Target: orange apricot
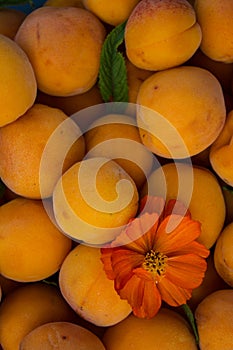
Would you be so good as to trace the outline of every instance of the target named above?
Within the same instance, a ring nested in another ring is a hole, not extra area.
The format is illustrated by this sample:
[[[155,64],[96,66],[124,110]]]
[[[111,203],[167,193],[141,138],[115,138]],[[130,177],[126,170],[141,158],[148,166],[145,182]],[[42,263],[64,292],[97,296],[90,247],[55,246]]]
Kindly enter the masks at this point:
[[[233,186],[233,156],[232,158],[233,150],[233,109],[228,114],[224,127],[215,142],[211,145],[209,157],[211,165],[214,170],[219,177],[228,185]]]
[[[157,315],[151,319],[144,319],[138,318],[133,315],[128,316],[127,318],[115,325],[107,329],[103,337],[103,342],[107,350],[123,350],[127,349],[142,350],[140,349],[149,350],[151,349],[156,350],[188,350],[197,350],[197,346],[195,342],[195,339],[186,320],[180,315],[174,311],[166,308],[161,308]]]
[[[191,66],[180,66],[155,73],[144,81],[140,87],[137,99],[138,106],[137,113],[137,120],[142,141],[152,152],[160,156],[174,159],[190,157],[201,152],[213,143],[220,133],[224,125],[226,117],[226,108],[222,89],[220,83],[214,75],[205,69]]]
[[[25,19],[26,15],[25,13],[17,9],[9,8],[1,8],[0,11],[0,34],[2,34],[10,38],[10,39],[14,39],[16,33],[19,27],[23,21]]]
[[[184,0],[141,0],[132,12],[127,22],[125,32],[125,39],[126,53],[129,60],[136,66],[140,68],[156,71],[166,69],[180,65],[185,62],[193,55],[200,45],[201,39],[201,32],[200,27],[196,20],[195,11],[188,1]]]
[[[32,66],[26,54],[19,45],[5,35],[0,34],[0,92],[1,96],[0,105],[0,125],[1,127],[14,121],[24,114],[33,104],[35,100],[37,91],[37,84]]]
[[[54,187],[62,172],[66,171],[72,164],[82,159],[85,153],[85,144],[79,126],[72,121],[68,116],[58,109],[39,104],[35,104],[21,117],[0,129],[0,145],[1,151],[0,176],[2,180],[10,190],[21,196],[34,199],[39,199],[51,196]]]
[[[108,279],[103,269],[103,265],[101,259],[100,249],[83,245],[78,245],[68,254],[61,267],[59,275],[59,284],[62,295],[71,307],[82,317],[86,320],[98,326],[105,327],[113,325],[119,322],[128,316],[132,310],[130,306],[126,300],[122,300],[115,290],[113,281]]]
[[[118,1],[101,0],[97,1],[93,0],[83,0],[83,5],[84,3],[85,8],[92,12],[100,19],[104,22],[113,26],[116,26],[127,20],[135,6],[139,3],[140,0],[116,0]]]
[[[15,40],[23,49],[29,57],[35,73],[39,89],[48,94],[58,96],[68,96],[86,92],[96,83],[100,62],[100,55],[102,46],[106,33],[104,26],[97,17],[90,12],[84,9],[76,7],[66,7],[44,6],[33,11],[27,16],[17,32]]]
[[[233,323],[233,289],[225,289],[216,291],[207,296],[198,306],[195,312],[195,317],[197,325],[199,336],[199,344],[201,350],[218,350],[222,349],[227,350],[232,350],[233,338],[233,331],[232,327]]]
[[[203,244],[209,249],[213,246],[221,232],[224,224],[226,212],[225,202],[220,184],[214,173],[204,167],[194,166],[193,167],[189,164],[175,162],[177,163],[168,163],[157,169],[152,172],[147,179],[147,183],[142,190],[143,195],[144,194],[148,193],[152,195],[162,196],[168,200],[173,199],[178,199],[190,210],[192,219],[199,221],[201,224],[201,233],[198,241]]]
[[[86,350],[106,350],[100,339],[94,334],[88,330],[80,326],[70,322],[50,322],[37,327],[24,337],[20,345],[20,350],[42,350],[55,350],[53,349],[62,350],[75,350],[79,349]]]
[[[79,241],[89,244],[97,245],[106,243],[114,239],[131,218],[135,216],[138,208],[138,191],[134,181],[116,162],[107,158],[97,157],[86,158],[81,161],[76,163],[65,172],[58,181],[53,192],[53,205],[56,222],[63,232],[73,239]]]
[[[71,249],[71,241],[68,237],[64,236],[52,222],[46,212],[43,205],[42,201],[38,201],[24,198],[17,198],[5,204],[0,207],[0,237],[1,241],[0,250],[0,273],[7,278],[21,282],[39,281],[52,275],[58,271],[64,259]]]
[[[134,181],[138,189],[144,184],[147,176],[151,170],[153,162],[153,156],[142,143],[138,129],[134,118],[121,114],[109,114],[99,118],[91,124],[85,135],[86,150],[87,152],[86,156],[91,157],[95,157],[97,156],[112,159],[124,169],[131,177]]]
[[[230,0],[196,0],[194,6],[197,17],[197,20],[201,28],[202,34],[202,39],[201,43],[200,48],[205,54],[213,60],[229,63],[233,63],[233,49],[232,42],[233,30],[232,26],[233,6],[233,2]]]
[[[4,350],[14,350],[18,349],[23,338],[31,331],[37,327],[45,323],[59,321],[72,322],[76,322],[76,315],[66,302],[57,287],[40,282],[23,285],[23,286],[15,289],[4,298],[0,305],[0,343]]]
[[[218,273],[225,282],[232,287],[233,287],[233,222],[232,222],[227,225],[224,228],[217,240],[214,251],[214,261],[215,267]]]

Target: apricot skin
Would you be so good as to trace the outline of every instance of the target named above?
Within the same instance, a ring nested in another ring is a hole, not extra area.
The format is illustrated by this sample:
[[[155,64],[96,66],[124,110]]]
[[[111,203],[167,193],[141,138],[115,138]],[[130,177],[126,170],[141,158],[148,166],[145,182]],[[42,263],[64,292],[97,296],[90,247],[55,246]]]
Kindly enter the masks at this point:
[[[214,60],[229,63],[233,63],[233,47],[232,43],[233,29],[232,25],[233,9],[233,2],[230,0],[196,0],[194,6],[197,17],[198,22],[200,25],[202,33],[202,40],[200,48],[208,57]]]
[[[228,185],[233,186],[233,156],[232,158],[233,150],[233,109],[228,114],[224,127],[215,142],[211,145],[209,157],[211,165],[214,170],[221,179]]]
[[[112,280],[108,279],[103,269],[103,265],[101,261],[100,249],[83,245],[78,245],[71,251],[62,264],[59,275],[59,284],[62,295],[71,307],[82,317],[86,320],[98,326],[105,327],[113,325],[121,321],[129,315],[132,311],[130,306],[126,300],[121,300],[114,288],[114,283]]]
[[[58,96],[69,96],[88,91],[96,83],[100,62],[100,55],[102,46],[106,32],[102,23],[91,13],[84,9],[76,7],[64,7],[44,6],[33,11],[27,16],[17,32],[14,40],[21,46],[28,56],[32,64],[36,77],[39,89],[48,94]]]
[[[189,59],[199,47],[201,40],[201,32],[200,27],[196,20],[194,9],[186,0],[141,0],[132,12],[126,25],[125,34],[126,53],[128,58],[133,64],[139,68],[156,71],[174,67],[180,65]]]
[[[233,323],[233,289],[226,289],[224,290],[219,290],[207,296],[198,306],[195,312],[195,317],[197,325],[200,340],[199,344],[201,350],[218,350],[222,349],[227,350],[232,350],[233,338],[233,331],[232,327]]]

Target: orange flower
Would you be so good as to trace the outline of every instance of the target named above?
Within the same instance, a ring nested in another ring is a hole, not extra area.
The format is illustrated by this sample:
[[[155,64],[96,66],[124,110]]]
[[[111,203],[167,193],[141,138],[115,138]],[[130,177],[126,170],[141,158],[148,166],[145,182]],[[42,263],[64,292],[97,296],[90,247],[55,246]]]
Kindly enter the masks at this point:
[[[192,220],[189,211],[186,210],[182,204],[175,200],[169,201],[166,207],[163,199],[158,197],[145,197],[142,202],[142,206],[140,215],[131,221],[116,239],[116,240],[106,247],[101,248],[101,259],[104,265],[104,269],[109,279],[114,280],[115,289],[122,299],[126,299],[130,304],[135,315],[142,318],[150,318],[154,316],[160,308],[162,300],[172,306],[178,306],[184,304],[191,296],[192,290],[200,285],[203,279],[207,266],[205,259],[209,255],[209,251],[201,244],[196,241],[201,232],[200,222]]]

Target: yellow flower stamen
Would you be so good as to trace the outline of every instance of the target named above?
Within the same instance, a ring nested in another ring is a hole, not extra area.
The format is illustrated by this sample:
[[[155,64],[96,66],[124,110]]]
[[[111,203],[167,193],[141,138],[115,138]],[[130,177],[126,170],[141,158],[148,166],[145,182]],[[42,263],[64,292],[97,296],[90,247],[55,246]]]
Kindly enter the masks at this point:
[[[145,270],[157,275],[161,276],[165,274],[167,257],[165,254],[152,250],[151,250],[146,253],[143,264],[143,267]]]

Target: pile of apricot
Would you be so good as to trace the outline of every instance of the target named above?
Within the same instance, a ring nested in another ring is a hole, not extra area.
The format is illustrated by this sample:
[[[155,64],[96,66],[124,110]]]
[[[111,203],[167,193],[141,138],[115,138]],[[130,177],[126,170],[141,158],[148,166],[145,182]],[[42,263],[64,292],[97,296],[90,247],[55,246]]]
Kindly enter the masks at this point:
[[[0,8],[0,162],[1,195],[0,218],[0,348],[4,350],[76,349],[91,350],[158,350],[233,350],[233,25],[233,0],[48,0],[27,14],[20,9]],[[133,315],[131,306],[116,293],[113,281],[107,278],[101,260],[101,247],[115,239],[125,225],[138,214],[140,200],[145,194],[180,200],[190,211],[192,218],[201,223],[201,233],[198,241],[210,250],[205,277],[201,285],[193,290],[191,299],[186,301],[194,315],[199,338],[198,345],[190,324],[181,308],[172,308],[164,303],[158,313],[151,319],[142,319]],[[107,109],[99,84],[99,73],[104,42],[113,29],[125,21],[124,42],[119,48],[124,56],[127,75],[128,97],[123,110],[109,100],[111,109]]]

